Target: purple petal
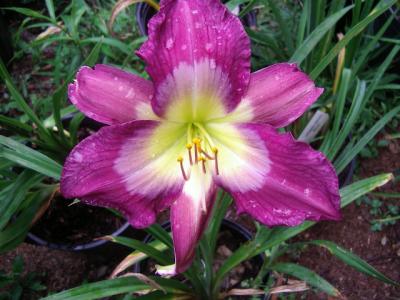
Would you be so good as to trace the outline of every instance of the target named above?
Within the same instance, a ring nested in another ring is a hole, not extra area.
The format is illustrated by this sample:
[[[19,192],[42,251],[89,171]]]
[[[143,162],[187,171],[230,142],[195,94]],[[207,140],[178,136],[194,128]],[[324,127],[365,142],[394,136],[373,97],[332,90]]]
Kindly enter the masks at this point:
[[[322,93],[324,89],[315,87],[314,82],[294,64],[284,63],[280,63],[268,67],[251,74],[249,87],[237,112],[246,115],[247,121],[252,122],[267,123],[277,128],[286,126],[302,115],[310,105],[314,103]]]
[[[75,82],[69,85],[68,92],[69,98],[76,107],[87,116],[97,121],[107,124],[117,124],[130,121],[137,119],[151,120],[156,118],[152,111],[150,103],[153,93],[153,84],[149,81],[137,76],[110,66],[104,65],[96,65],[93,69],[86,66],[82,67],[77,74]]]
[[[163,116],[170,103],[176,95],[179,88],[180,82],[173,77],[185,72],[187,82],[183,85],[198,88],[204,87],[219,97],[226,111],[230,111],[236,107],[248,85],[250,74],[250,42],[239,19],[233,15],[217,0],[194,0],[190,1],[178,0],[176,1],[162,1],[160,11],[149,21],[149,39],[143,45],[137,53],[147,64],[147,70],[155,85],[155,96],[152,101],[153,109],[159,116]],[[202,75],[197,74],[202,67],[207,69]]]
[[[154,144],[155,133],[163,129],[165,124],[154,121],[134,121],[123,124],[104,127],[94,134],[84,140],[73,149],[65,163],[61,180],[61,191],[65,198],[78,198],[87,204],[114,208],[122,212],[133,226],[141,228],[152,224],[155,220],[157,212],[168,207],[181,191],[183,185],[183,181],[176,162],[176,156],[166,151],[156,152],[151,148]],[[171,142],[176,143],[176,136],[171,136]],[[168,138],[165,142],[165,148],[168,148]]]
[[[171,207],[171,220],[173,237],[175,252],[175,269],[171,273],[180,273],[185,271],[191,264],[195,254],[195,249],[197,244],[201,237],[203,232],[206,228],[212,209],[212,204],[214,203],[216,192],[216,187],[213,182],[211,175],[204,175],[198,166],[193,166],[190,178],[186,183],[181,194]]]
[[[319,220],[323,219],[338,220],[340,216],[340,200],[337,176],[332,166],[322,153],[314,150],[309,145],[294,140],[291,134],[279,134],[272,126],[261,124],[243,124],[239,126],[241,130],[250,130],[262,140],[268,153],[262,170],[257,170],[260,168],[258,161],[248,161],[255,166],[254,172],[261,172],[267,170],[263,184],[255,188],[243,191],[234,184],[225,183],[224,187],[230,191],[235,200],[239,213],[246,212],[262,223],[268,225],[280,225],[295,226],[306,220]]]

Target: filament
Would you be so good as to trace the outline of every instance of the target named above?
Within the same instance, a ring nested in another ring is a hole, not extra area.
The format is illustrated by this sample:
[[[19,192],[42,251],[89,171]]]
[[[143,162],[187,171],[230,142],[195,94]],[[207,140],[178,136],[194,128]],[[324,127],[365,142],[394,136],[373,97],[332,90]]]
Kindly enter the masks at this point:
[[[181,156],[180,155],[177,159],[178,163],[179,162],[182,175],[185,181],[187,181],[189,179],[184,169],[183,162],[183,157]]]

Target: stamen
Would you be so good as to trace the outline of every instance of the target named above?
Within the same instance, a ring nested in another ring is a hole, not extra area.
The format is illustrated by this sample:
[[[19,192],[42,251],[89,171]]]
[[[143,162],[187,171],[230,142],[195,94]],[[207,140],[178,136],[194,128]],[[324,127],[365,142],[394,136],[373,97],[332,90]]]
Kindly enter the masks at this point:
[[[195,147],[194,146],[195,150],[194,148],[195,154],[195,163],[197,164],[199,160],[198,157],[199,153],[199,149],[201,141],[199,138],[194,138],[192,141]]]
[[[214,157],[211,157],[208,153],[203,150],[200,152],[205,155],[207,159],[212,160],[214,160]]]
[[[186,182],[189,179],[184,169],[183,162],[183,158],[184,157],[180,156],[177,159],[177,160],[180,164],[181,172],[184,179]]]
[[[203,162],[202,163],[202,169],[204,174],[206,174],[206,167],[205,165],[206,161],[205,157],[201,156],[200,155],[199,161]]]
[[[193,144],[189,143],[186,145],[187,151],[188,149],[188,153],[190,164],[191,165],[193,165],[192,155],[191,153],[192,145]]]
[[[213,141],[211,137],[206,130],[200,123],[196,122],[194,123],[193,123],[200,131],[202,135],[206,138],[207,142],[212,146],[210,147],[214,147],[214,145]]]
[[[219,175],[218,159],[218,149],[216,147],[212,147],[212,149],[211,149],[214,154],[214,163],[216,175]]]

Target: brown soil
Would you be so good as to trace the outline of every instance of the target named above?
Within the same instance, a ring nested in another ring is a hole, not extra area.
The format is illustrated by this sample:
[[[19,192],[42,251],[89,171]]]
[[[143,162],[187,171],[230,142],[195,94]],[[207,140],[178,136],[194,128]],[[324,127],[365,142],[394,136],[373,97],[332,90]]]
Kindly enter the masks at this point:
[[[42,296],[44,296],[51,292],[56,292],[71,288],[79,285],[86,281],[92,282],[105,279],[110,275],[113,269],[124,256],[127,252],[118,248],[117,253],[123,251],[123,254],[119,254],[105,256],[98,254],[79,252],[73,252],[50,249],[46,247],[23,243],[16,249],[5,254],[0,255],[0,268],[8,273],[11,269],[13,260],[18,256],[22,256],[24,263],[24,275],[33,272],[37,274],[37,278],[41,283],[47,287],[47,290],[39,293],[33,293],[24,294],[23,299],[38,299]]]

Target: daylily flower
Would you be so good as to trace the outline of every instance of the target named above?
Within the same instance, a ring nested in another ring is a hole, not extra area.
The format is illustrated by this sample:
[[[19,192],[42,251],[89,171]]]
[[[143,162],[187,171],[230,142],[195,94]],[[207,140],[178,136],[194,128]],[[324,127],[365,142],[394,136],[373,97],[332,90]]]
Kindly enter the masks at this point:
[[[176,261],[171,273],[183,272],[189,267],[194,256],[196,244],[207,224],[218,188],[223,188],[233,196],[239,213],[246,213],[267,226],[280,225],[295,226],[306,220],[339,219],[339,206],[338,179],[332,166],[322,153],[315,151],[308,145],[297,141],[288,133],[278,133],[276,129],[287,125],[300,116],[323,92],[295,64],[285,63],[276,64],[250,74],[250,42],[238,18],[230,13],[218,0],[165,0],[160,3],[160,10],[149,22],[149,37],[137,53],[147,64],[146,71],[152,77],[150,81],[110,66],[81,67],[74,83],[69,86],[69,99],[87,116],[108,125],[78,144],[67,158],[62,175],[61,190],[65,198],[77,197],[87,204],[114,208],[122,212],[135,228],[144,228],[155,222],[157,213],[170,207],[170,214]]]

